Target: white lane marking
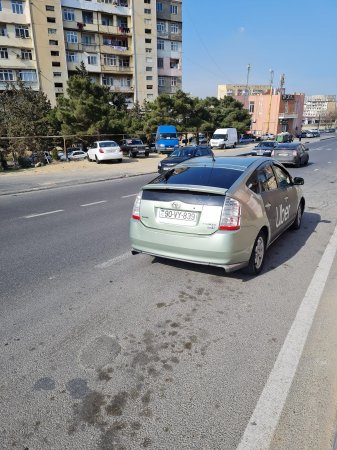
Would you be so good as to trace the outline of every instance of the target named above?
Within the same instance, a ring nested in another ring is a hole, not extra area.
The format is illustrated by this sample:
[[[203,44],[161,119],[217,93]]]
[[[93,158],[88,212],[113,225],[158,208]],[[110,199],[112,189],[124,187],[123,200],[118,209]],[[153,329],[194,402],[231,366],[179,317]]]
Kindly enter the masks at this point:
[[[319,169],[314,169],[314,171],[319,171]]]
[[[95,268],[102,269],[109,267],[115,264],[125,260],[132,256],[131,251],[130,249],[129,251],[123,254],[109,260],[100,264],[96,265],[95,264]]]
[[[60,212],[61,212],[65,211],[61,209],[61,210],[50,211],[48,212],[36,214],[28,215],[29,216],[24,216],[22,217],[27,219],[46,215],[53,214]]]
[[[247,426],[237,450],[265,450],[269,449],[276,428],[301,357],[305,343],[314,319],[315,314],[319,304],[331,266],[336,255],[337,245],[337,226],[336,226],[312,279],[296,315],[295,319],[290,329],[265,386]]]
[[[328,160],[328,164],[331,164],[333,162],[329,161]]]
[[[107,202],[106,200],[102,200],[104,201],[99,201],[86,204],[79,205],[82,207],[95,205]]]
[[[123,196],[120,198],[126,198],[136,196],[139,194],[132,194],[130,195]]]

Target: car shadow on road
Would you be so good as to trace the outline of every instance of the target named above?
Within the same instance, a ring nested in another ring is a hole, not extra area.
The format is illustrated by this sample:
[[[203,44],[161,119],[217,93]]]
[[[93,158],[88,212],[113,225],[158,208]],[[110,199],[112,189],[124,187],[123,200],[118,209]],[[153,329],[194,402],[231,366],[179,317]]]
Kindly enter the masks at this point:
[[[319,214],[312,212],[304,212],[300,230],[287,230],[268,248],[265,259],[264,267],[262,273],[266,273],[286,263],[295,255],[299,252],[311,235],[316,232],[316,228],[319,223],[331,223],[330,221],[322,220]],[[246,275],[241,271],[226,273],[223,268],[196,264],[155,257],[152,262],[154,264],[158,263],[170,266],[175,267],[179,270],[183,270],[202,273],[220,277],[227,277],[240,280],[244,282],[248,281],[255,276]]]

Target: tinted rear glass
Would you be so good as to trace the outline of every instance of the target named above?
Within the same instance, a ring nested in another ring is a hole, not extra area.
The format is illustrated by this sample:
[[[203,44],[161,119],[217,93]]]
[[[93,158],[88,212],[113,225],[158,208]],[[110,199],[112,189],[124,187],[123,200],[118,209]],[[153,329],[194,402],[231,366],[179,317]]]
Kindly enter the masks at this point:
[[[177,190],[161,190],[163,189],[154,190],[144,190],[142,195],[142,199],[145,200],[172,202],[178,200],[188,204],[199,205],[222,206],[224,201],[225,196],[209,193],[189,192]]]
[[[225,168],[203,167],[184,167],[180,168],[177,168],[159,176],[149,184],[158,184],[175,185],[180,184],[198,186],[207,186],[227,189],[231,187],[234,182],[240,177],[243,172],[241,170],[237,170]]]
[[[108,147],[113,147],[117,146],[116,142],[112,141],[108,141],[104,142],[99,142],[99,147],[103,147],[101,148]]]

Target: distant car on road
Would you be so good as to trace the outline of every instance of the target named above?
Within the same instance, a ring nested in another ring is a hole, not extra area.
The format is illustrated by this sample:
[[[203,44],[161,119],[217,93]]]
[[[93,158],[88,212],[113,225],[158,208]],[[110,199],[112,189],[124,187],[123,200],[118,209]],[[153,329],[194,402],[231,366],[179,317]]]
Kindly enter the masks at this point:
[[[276,145],[277,144],[276,141],[260,141],[259,144],[252,149],[251,154],[253,156],[270,156],[273,149]]]
[[[283,164],[289,164],[294,166],[299,167],[303,165],[307,165],[309,160],[308,148],[303,145],[304,144],[298,143],[278,143],[271,153],[271,157],[275,159]]]
[[[96,141],[88,150],[87,154],[89,162],[94,161],[99,164],[103,161],[113,160],[117,160],[118,162],[122,162],[123,153],[121,149],[118,144],[114,141]]]
[[[267,133],[261,136],[262,141],[263,140],[275,140],[275,135],[271,133]]]
[[[137,138],[126,138],[128,139],[123,139],[121,143],[121,149],[123,153],[123,154],[127,155],[131,158],[134,158],[141,155],[142,155],[148,158],[150,150],[148,145],[144,144],[142,140]]]
[[[209,156],[213,158],[214,155],[210,147],[204,146],[188,146],[177,149],[173,152],[166,158],[160,161],[158,165],[158,172],[161,173],[167,171],[171,169],[178,164],[189,159],[202,156]]]
[[[161,174],[145,186],[136,198],[130,220],[129,235],[133,254],[144,253],[149,255],[192,263],[222,267],[228,272],[244,268],[249,274],[258,275],[262,270],[267,248],[288,228],[300,229],[305,202],[300,186],[305,182],[301,177],[293,178],[283,166],[271,158],[251,157],[220,157],[212,158],[202,157],[190,159],[178,165],[171,170]]]
[[[239,139],[239,143],[243,144],[247,144],[250,143],[255,142],[255,137],[251,135],[244,135]]]

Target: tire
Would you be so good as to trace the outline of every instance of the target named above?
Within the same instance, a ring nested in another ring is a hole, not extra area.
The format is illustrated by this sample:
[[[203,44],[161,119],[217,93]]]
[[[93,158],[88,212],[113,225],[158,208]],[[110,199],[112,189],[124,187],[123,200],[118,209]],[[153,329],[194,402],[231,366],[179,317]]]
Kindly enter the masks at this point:
[[[243,272],[250,275],[257,275],[261,272],[263,268],[266,250],[266,237],[265,233],[261,231],[258,235],[254,243],[253,250],[249,261],[248,266],[243,269]]]
[[[134,157],[132,152],[130,151],[129,150],[128,156],[129,158],[133,158]]]
[[[122,163],[122,159],[118,159],[117,162]]]
[[[95,160],[97,164],[100,164],[102,162],[96,157],[98,156],[95,156]]]
[[[236,148],[236,143],[234,143],[233,146],[233,148]]]
[[[225,143],[222,147],[222,149],[226,149],[226,145]]]
[[[149,157],[149,153],[146,152],[145,155],[146,158]]]
[[[299,205],[296,216],[295,220],[291,226],[291,229],[296,230],[300,229],[302,220],[303,212],[303,206],[302,201]]]

